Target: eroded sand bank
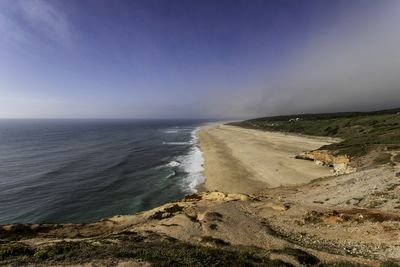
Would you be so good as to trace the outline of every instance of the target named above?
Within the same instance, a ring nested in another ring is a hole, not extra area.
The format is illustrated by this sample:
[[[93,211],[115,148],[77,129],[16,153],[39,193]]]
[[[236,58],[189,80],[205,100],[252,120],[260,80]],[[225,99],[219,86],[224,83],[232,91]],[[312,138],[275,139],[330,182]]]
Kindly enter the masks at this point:
[[[237,127],[224,125],[213,125],[202,128],[198,133],[200,144],[204,157],[204,172],[206,179],[204,186],[206,190],[216,190],[235,193],[252,193],[263,189],[267,187],[277,187],[281,185],[289,185],[306,183],[316,178],[333,175],[331,171],[328,167],[318,166],[312,162],[295,159],[294,156],[303,151],[316,149],[324,145],[329,144],[328,140],[291,135],[286,135],[281,133],[265,132]]]

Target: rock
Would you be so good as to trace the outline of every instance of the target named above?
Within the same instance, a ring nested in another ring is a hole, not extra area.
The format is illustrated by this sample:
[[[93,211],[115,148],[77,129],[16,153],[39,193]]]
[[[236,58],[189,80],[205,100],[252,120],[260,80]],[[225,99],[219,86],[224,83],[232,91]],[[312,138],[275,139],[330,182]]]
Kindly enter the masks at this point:
[[[318,165],[330,166],[333,167],[334,174],[337,175],[352,173],[357,170],[353,167],[349,166],[351,158],[349,156],[345,155],[334,156],[330,154],[327,150],[316,150],[303,152],[300,155],[296,156],[297,159],[312,160]]]
[[[152,219],[160,220],[172,217],[173,216],[177,213],[183,210],[183,207],[177,204],[171,203],[169,203],[157,209],[157,208],[152,211],[156,211],[149,217]]]
[[[301,159],[312,160],[317,162],[321,162],[325,165],[332,165],[333,161],[333,156],[329,154],[326,150],[316,150],[312,151],[307,151],[302,153],[295,158]]]
[[[183,200],[184,201],[197,201],[202,199],[202,196],[199,194],[192,194],[185,196]]]
[[[287,205],[282,205],[276,204],[278,205],[272,205],[271,208],[276,211],[285,211],[289,209],[289,206]]]
[[[204,221],[202,220],[209,221],[221,221],[223,216],[220,213],[216,212],[203,212],[205,213],[200,213],[197,215],[197,219],[200,221]]]
[[[245,201],[249,199],[250,198],[246,195],[242,194],[223,194],[225,193],[214,191],[216,192],[209,192],[203,193],[202,198],[203,200],[218,201]]]
[[[221,192],[205,192],[207,193],[203,193],[202,199],[204,200],[217,201],[224,201],[225,199],[225,194]]]
[[[241,194],[228,194],[225,200],[228,201],[245,201],[249,200],[249,197],[247,195]]]
[[[351,160],[349,156],[345,155],[340,155],[336,157],[334,157],[333,162],[334,173],[337,175],[353,173],[357,170],[353,167],[349,166],[350,160]]]

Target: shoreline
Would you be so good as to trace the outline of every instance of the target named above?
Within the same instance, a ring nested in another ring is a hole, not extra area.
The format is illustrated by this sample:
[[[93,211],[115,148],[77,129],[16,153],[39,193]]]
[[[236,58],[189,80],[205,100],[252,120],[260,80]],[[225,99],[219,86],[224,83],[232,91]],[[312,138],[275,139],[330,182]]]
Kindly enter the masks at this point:
[[[263,189],[291,185],[298,185],[305,184],[317,178],[332,176],[331,168],[324,166],[319,166],[311,162],[298,160],[293,157],[304,151],[313,150],[336,141],[331,139],[308,136],[291,135],[286,133],[262,131],[215,123],[210,125],[202,126],[196,133],[203,158],[203,170],[204,182],[197,186],[198,193],[206,191],[220,191],[232,193],[255,193]]]
[[[203,128],[215,126],[227,123],[226,121],[219,121],[215,122],[208,122],[203,125],[196,127],[192,132],[192,137],[194,141],[195,147],[196,148],[200,151],[201,157],[201,176],[197,178],[199,180],[200,178],[201,182],[190,188],[194,191],[189,194],[200,194],[207,191],[205,187],[205,182],[206,178],[204,172],[205,171],[204,166],[204,153],[201,147],[200,140],[198,134]]]
[[[399,166],[387,165],[338,176],[333,176],[330,168],[317,165],[313,162],[295,159],[295,155],[303,150],[315,149],[325,143],[317,138],[262,131],[218,124],[199,126],[197,147],[204,157],[204,172],[205,182],[196,186],[198,192],[144,211],[126,215],[117,215],[91,223],[37,224],[10,224],[0,225],[1,252],[0,265],[28,265],[40,263],[44,266],[53,266],[55,262],[61,265],[76,266],[93,263],[100,266],[110,266],[110,262],[120,266],[146,266],[167,261],[172,257],[180,260],[183,254],[195,263],[210,258],[210,252],[214,251],[216,259],[220,260],[220,255],[228,253],[230,259],[256,248],[261,249],[264,261],[278,261],[285,266],[304,266],[304,257],[328,266],[397,266],[400,261],[400,244],[396,237],[400,220],[398,196],[400,171]],[[331,175],[318,177],[318,170]],[[281,169],[289,169],[286,173]]]

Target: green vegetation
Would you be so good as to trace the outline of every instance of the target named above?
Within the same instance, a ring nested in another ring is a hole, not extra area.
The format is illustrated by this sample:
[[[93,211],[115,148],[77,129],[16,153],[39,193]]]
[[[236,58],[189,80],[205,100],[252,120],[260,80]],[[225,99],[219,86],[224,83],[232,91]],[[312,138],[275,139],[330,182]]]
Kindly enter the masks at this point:
[[[302,250],[287,247],[281,250],[276,250],[272,252],[276,253],[283,254],[295,257],[297,261],[303,265],[308,266],[314,266],[320,262],[320,260],[316,257]]]
[[[386,164],[391,162],[391,157],[392,155],[388,153],[381,153],[374,159],[374,163],[377,165],[381,165]]]
[[[15,256],[19,256],[32,255],[34,251],[33,249],[32,249],[28,246],[18,242],[9,242],[11,243],[1,244],[0,247],[0,260],[1,260],[8,257]]]
[[[269,258],[269,252],[265,250],[257,248],[247,248],[224,245],[225,246],[206,246],[194,245],[178,241],[171,238],[165,238],[155,235],[145,238],[134,233],[132,234],[124,234],[88,241],[67,242],[63,241],[34,248],[24,244],[17,242],[4,243],[0,245],[0,265],[51,264],[79,264],[96,260],[110,260],[114,261],[132,259],[145,261],[151,263],[155,266],[293,266],[280,260],[273,260]]]
[[[206,243],[207,243],[219,246],[229,245],[229,243],[221,239],[214,238],[210,236],[203,236],[201,240],[201,242]]]
[[[165,237],[152,233],[147,236],[143,236],[133,232],[125,232],[120,234],[83,241],[62,241],[35,247],[18,242],[10,242],[0,243],[0,266],[9,265],[13,266],[26,265],[47,265],[82,264],[93,261],[105,260],[107,262],[115,264],[119,261],[132,260],[144,261],[156,266],[164,267],[169,266],[258,266],[284,267],[293,265],[278,259],[271,259],[271,254],[281,255],[285,258],[290,257],[303,266],[328,267],[342,266],[355,267],[365,266],[348,262],[336,262],[327,263],[321,262],[319,258],[301,249],[286,247],[282,249],[269,250],[253,247],[232,246],[225,242],[222,244],[211,237],[204,237],[203,241],[207,242],[207,246],[189,244],[170,237]],[[399,266],[397,262],[387,261],[382,263],[381,267]]]
[[[68,257],[72,257],[74,253],[78,252],[85,249],[91,248],[91,246],[86,243],[82,242],[66,242],[65,241],[49,246],[47,246],[37,249],[33,256],[38,259],[44,260],[45,259],[57,259],[55,258],[63,259]]]
[[[396,163],[400,163],[400,154],[398,154],[393,157],[393,161]]]
[[[387,147],[388,151],[392,151],[395,150],[400,151],[400,145],[388,145]]]
[[[239,250],[233,249],[224,249],[212,247],[195,246],[186,244],[182,245],[176,246],[171,246],[146,249],[141,251],[130,251],[134,254],[138,253],[140,258],[152,263],[156,266],[292,266],[290,265],[278,260],[270,260],[262,251],[243,249]]]
[[[400,262],[397,262],[389,260],[384,262],[379,266],[382,267],[400,267]]]
[[[317,266],[320,267],[367,267],[367,265],[360,264],[348,262],[339,262],[335,263],[323,263]]]
[[[297,115],[268,117],[255,119],[234,123],[232,125],[263,130],[287,132],[309,135],[333,137],[344,139],[340,142],[319,148],[329,150],[333,155],[346,154],[352,157],[362,157],[367,155],[372,151],[378,151],[373,157],[372,163],[378,165],[390,162],[390,153],[380,155],[380,152],[400,150],[400,109],[375,112],[368,112],[320,114]]]

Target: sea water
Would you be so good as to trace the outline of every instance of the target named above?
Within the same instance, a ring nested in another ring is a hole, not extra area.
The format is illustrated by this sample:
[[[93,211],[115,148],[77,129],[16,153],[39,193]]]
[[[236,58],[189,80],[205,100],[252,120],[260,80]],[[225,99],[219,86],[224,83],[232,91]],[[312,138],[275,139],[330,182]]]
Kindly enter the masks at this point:
[[[91,222],[119,214],[130,214],[155,207],[196,191],[196,187],[203,182],[202,167],[203,160],[195,133],[199,126],[203,125],[205,121],[181,120],[0,120],[0,224],[9,223],[44,223]]]

